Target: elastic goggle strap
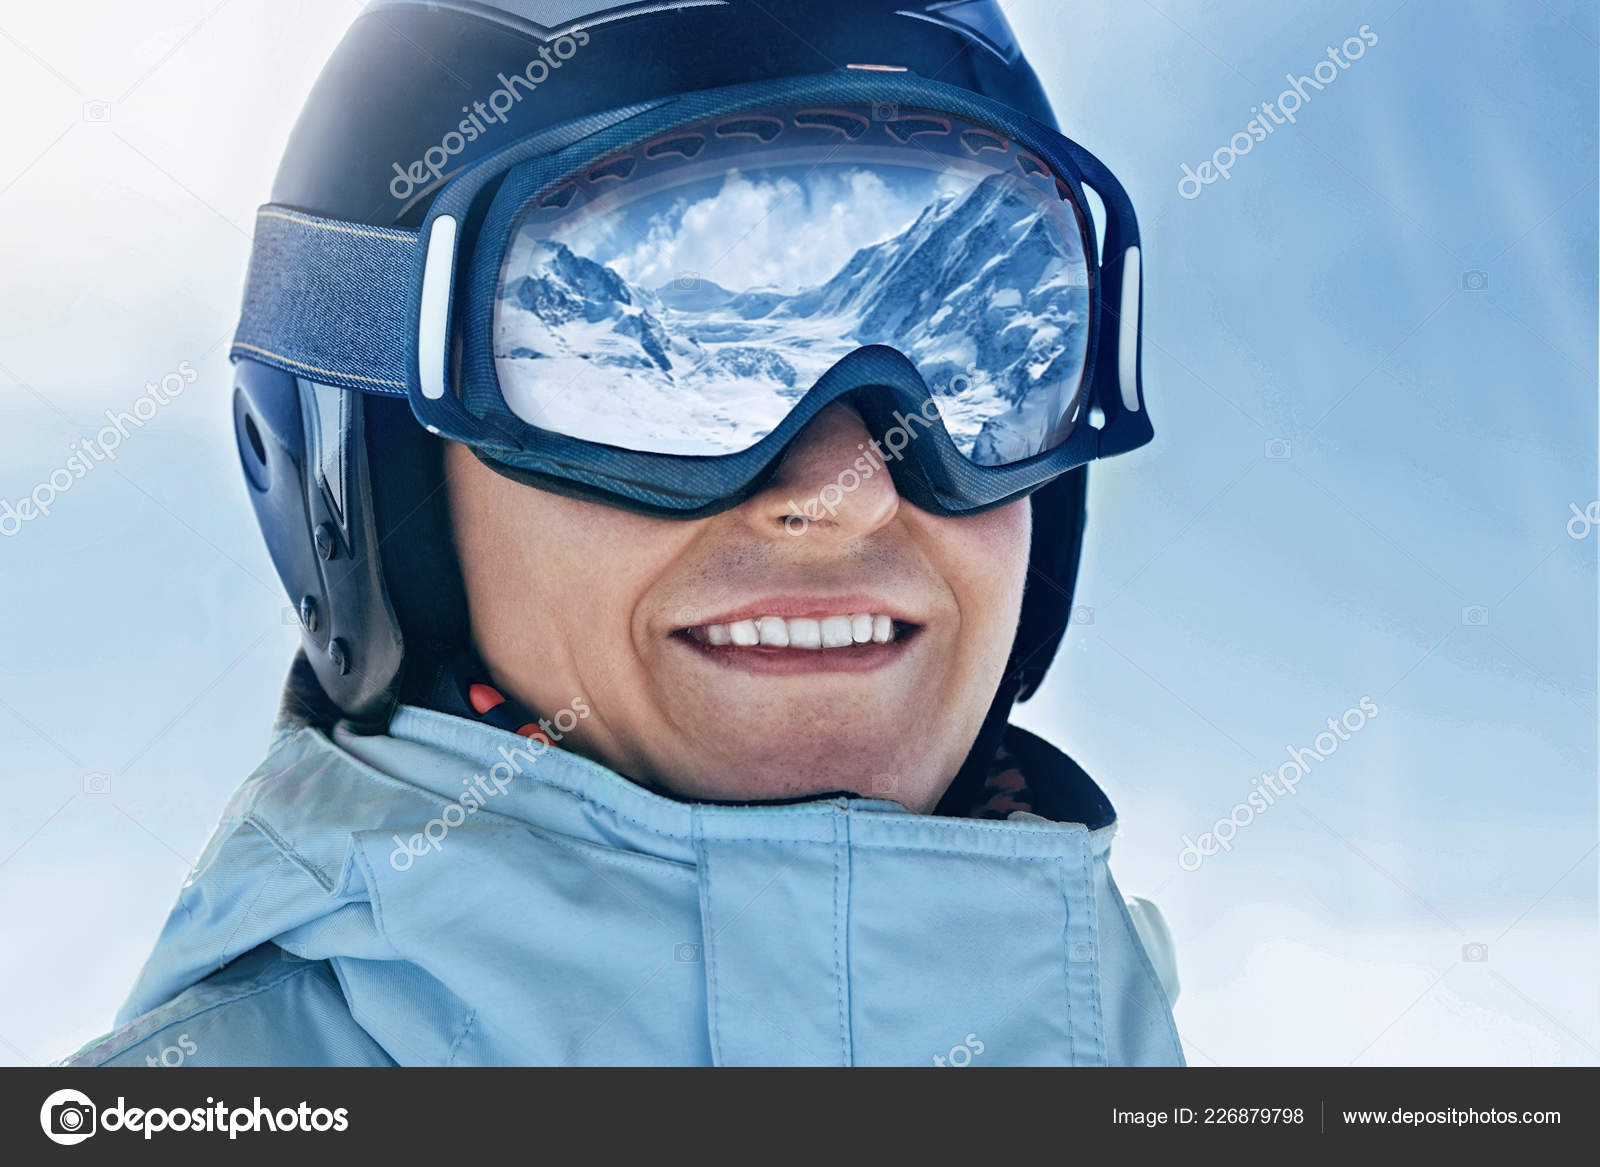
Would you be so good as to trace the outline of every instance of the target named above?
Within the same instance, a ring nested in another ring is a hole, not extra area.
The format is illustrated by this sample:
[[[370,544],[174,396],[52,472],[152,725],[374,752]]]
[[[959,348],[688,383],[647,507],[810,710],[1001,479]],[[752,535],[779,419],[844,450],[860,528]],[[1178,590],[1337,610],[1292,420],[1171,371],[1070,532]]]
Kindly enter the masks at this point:
[[[412,287],[418,248],[419,233],[399,228],[379,228],[310,215],[270,203],[258,211],[252,256],[248,269],[241,319],[231,350],[232,359],[250,358],[328,385],[361,391],[406,395],[408,379],[407,363],[418,321]]]

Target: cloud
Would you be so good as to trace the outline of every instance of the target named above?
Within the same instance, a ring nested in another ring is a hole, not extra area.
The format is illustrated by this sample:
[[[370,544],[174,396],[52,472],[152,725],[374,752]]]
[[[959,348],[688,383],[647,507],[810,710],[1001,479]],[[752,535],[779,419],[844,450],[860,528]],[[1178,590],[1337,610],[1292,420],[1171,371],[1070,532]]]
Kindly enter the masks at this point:
[[[601,216],[558,238],[578,252],[604,262],[633,284],[654,289],[690,271],[735,291],[767,286],[790,292],[831,279],[857,250],[900,233],[948,185],[941,175],[918,175],[894,189],[880,173],[858,167],[796,166],[752,176],[730,170],[714,194],[697,198],[674,197],[670,191],[633,205],[622,215]]]

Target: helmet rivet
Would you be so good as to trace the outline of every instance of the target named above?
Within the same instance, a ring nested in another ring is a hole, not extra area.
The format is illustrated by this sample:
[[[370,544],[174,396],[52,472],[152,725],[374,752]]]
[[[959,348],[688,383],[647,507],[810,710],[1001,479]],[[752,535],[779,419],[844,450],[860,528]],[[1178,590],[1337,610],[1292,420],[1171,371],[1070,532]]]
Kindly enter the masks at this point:
[[[314,530],[314,541],[316,549],[321,559],[325,561],[331,560],[335,557],[337,550],[337,543],[332,528],[326,523],[319,523]]]
[[[299,617],[303,627],[309,633],[315,633],[318,629],[319,615],[315,599],[310,595],[302,597],[299,606]]]
[[[348,674],[350,666],[347,645],[343,639],[336,638],[330,641],[327,651],[330,662],[338,674],[343,676]]]

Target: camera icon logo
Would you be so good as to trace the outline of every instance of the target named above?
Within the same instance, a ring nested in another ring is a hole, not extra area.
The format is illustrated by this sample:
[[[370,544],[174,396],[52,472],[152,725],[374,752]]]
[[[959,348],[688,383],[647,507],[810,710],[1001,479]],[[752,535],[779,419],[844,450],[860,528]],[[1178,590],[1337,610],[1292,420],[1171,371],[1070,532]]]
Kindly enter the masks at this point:
[[[1289,460],[1292,455],[1292,444],[1287,438],[1275,438],[1268,440],[1265,444],[1265,457],[1270,460]]]
[[[1480,963],[1487,962],[1489,958],[1487,944],[1480,942],[1470,942],[1462,945],[1462,961],[1472,963]]]
[[[1088,606],[1078,605],[1071,608],[1069,623],[1073,625],[1087,626],[1095,624],[1095,608]]]
[[[681,963],[699,963],[702,958],[702,945],[698,943],[680,942],[674,947],[674,960]]]
[[[111,776],[104,772],[96,771],[85,775],[83,783],[84,794],[101,795],[109,794],[111,790]]]
[[[890,121],[897,120],[900,115],[900,108],[897,103],[887,102],[873,102],[872,106],[871,115],[873,121]]]
[[[1489,613],[1486,607],[1479,605],[1470,605],[1462,608],[1461,615],[1461,621],[1463,625],[1477,627],[1486,626],[1489,622]]]
[[[42,1130],[51,1141],[61,1145],[76,1145],[95,1134],[97,1127],[97,1107],[85,1094],[73,1089],[61,1089],[50,1094],[41,1106],[40,1119]]]
[[[701,286],[702,280],[700,273],[692,271],[684,271],[677,274],[673,281],[673,288],[678,291],[696,291]]]
[[[82,121],[89,123],[107,123],[111,121],[112,115],[112,108],[110,103],[102,100],[92,100],[84,103],[82,110]]]
[[[1485,271],[1474,269],[1463,272],[1462,277],[1462,289],[1469,291],[1482,291],[1488,288],[1488,276]]]
[[[881,772],[871,776],[868,783],[868,790],[871,795],[892,795],[898,792],[899,786],[897,773]]]

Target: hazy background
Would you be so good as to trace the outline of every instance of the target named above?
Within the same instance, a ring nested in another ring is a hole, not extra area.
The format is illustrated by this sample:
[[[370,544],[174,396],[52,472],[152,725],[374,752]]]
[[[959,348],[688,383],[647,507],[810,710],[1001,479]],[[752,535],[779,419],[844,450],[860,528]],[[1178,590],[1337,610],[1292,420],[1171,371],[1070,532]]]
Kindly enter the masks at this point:
[[[1156,896],[1173,928],[1183,982],[1177,1017],[1191,1063],[1600,1063],[1596,905],[1596,544],[1574,518],[1596,498],[1596,10],[1578,0],[1271,5],[1177,0],[1006,5],[1067,131],[1117,170],[1140,212],[1145,247],[1146,385],[1158,435],[1153,446],[1094,470],[1081,611],[1048,685],[1021,715],[1086,764],[1123,816],[1115,868],[1125,890]],[[296,635],[239,482],[229,422],[227,359],[253,221],[300,101],[359,4],[326,0],[57,0],[0,14],[0,500],[27,495],[118,411],[188,360],[200,379],[0,549],[0,1062],[55,1061],[107,1028],[229,793],[256,764]],[[1183,870],[1178,852],[1246,799],[1253,782],[1367,696],[1380,713],[1197,871]],[[1366,24],[1380,42],[1193,201],[1178,196],[1181,163],[1199,166],[1284,88]]]

